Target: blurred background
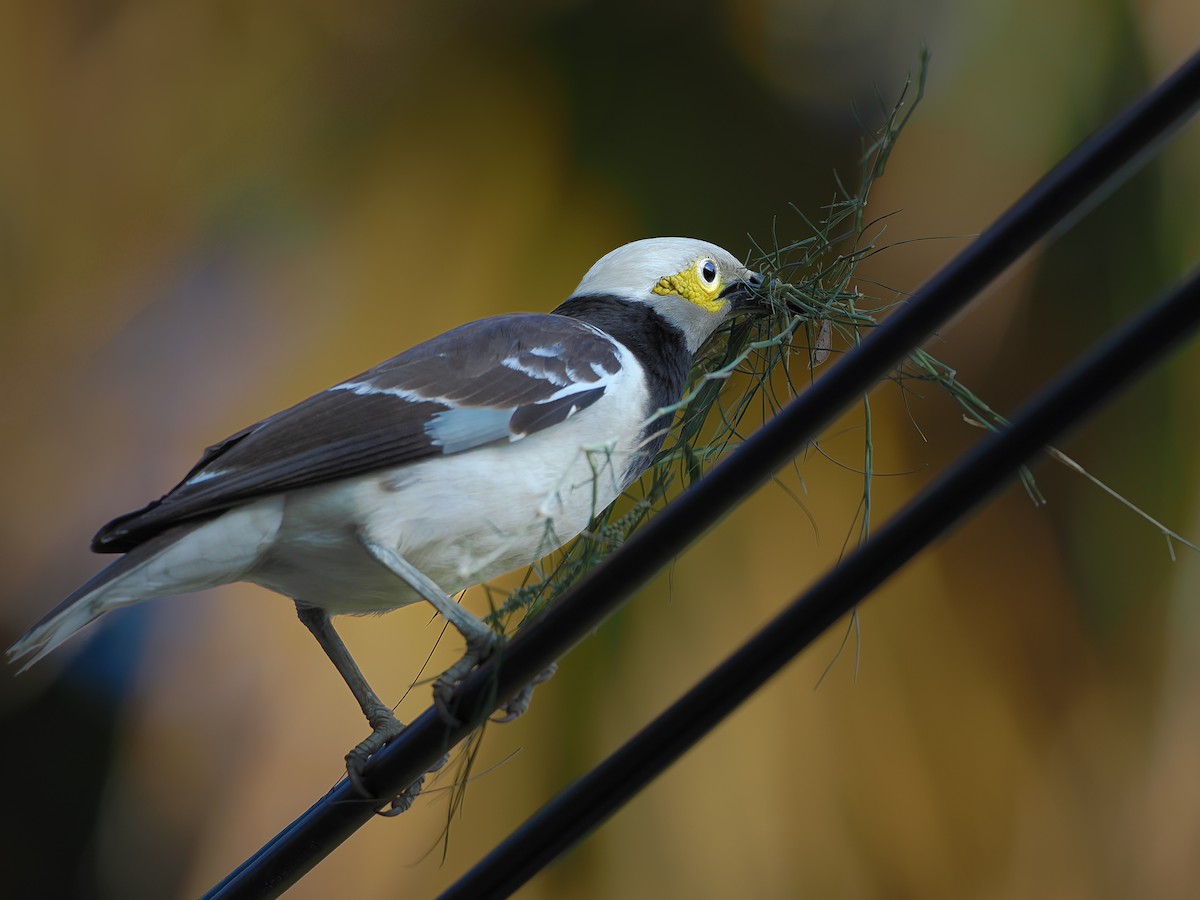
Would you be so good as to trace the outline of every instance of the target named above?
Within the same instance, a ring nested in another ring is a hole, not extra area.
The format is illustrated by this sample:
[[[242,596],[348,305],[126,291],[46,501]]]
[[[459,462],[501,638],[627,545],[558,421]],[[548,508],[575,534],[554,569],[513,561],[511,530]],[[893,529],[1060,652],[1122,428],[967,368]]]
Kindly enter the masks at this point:
[[[97,526],[170,488],[210,442],[463,321],[497,312],[552,309],[603,252],[632,239],[669,233],[707,238],[743,256],[752,242],[806,236],[791,203],[814,219],[835,194],[834,170],[854,181],[862,139],[915,70],[922,41],[933,51],[927,94],[872,196],[871,213],[892,214],[860,287],[889,302],[914,289],[1076,143],[1186,58],[1200,37],[1200,7],[1190,0],[953,3],[948,0],[704,0],[700,2],[225,2],[14,2],[0,8],[0,408],[4,516],[0,521],[0,634],[6,646],[103,563],[86,549]],[[1015,486],[866,602],[844,653],[840,625],[625,810],[522,891],[521,897],[1186,897],[1200,880],[1200,558],[1183,548],[1174,563],[1161,533],[1061,466],[1035,469],[1050,504],[1039,509]],[[239,585],[207,595],[165,599],[110,615],[20,678],[0,674],[0,747],[7,781],[0,817],[0,882],[11,897],[159,898],[203,893],[332,785],[366,727],[349,693],[283,598]],[[370,822],[288,896],[428,897],[452,881],[542,803],[620,744],[837,559],[858,511],[863,445],[861,411],[840,421],[782,482],[762,490],[570,656],[521,721],[487,729],[461,812],[449,821],[453,765],[402,818]],[[1200,259],[1200,130],[1193,126],[1101,206],[1018,268],[930,346],[1001,412]],[[1161,520],[1198,540],[1200,352],[1192,347],[1063,444],[1064,451]],[[934,390],[908,403],[888,384],[874,394],[876,524],[979,437]],[[374,687],[409,719],[428,704],[428,685],[406,694],[441,632],[422,608],[338,624]],[[461,647],[448,636],[424,674],[434,675]]]

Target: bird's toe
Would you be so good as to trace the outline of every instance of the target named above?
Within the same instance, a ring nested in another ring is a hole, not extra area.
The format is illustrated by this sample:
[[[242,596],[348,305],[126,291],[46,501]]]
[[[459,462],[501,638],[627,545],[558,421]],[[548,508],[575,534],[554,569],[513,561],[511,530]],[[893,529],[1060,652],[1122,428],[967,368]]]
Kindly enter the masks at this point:
[[[492,718],[492,722],[505,723],[510,722],[524,714],[529,708],[535,687],[547,681],[557,673],[557,663],[552,663],[511,699],[497,708],[497,712],[502,714]]]
[[[363,768],[370,757],[403,731],[405,726],[388,710],[382,710],[372,715],[368,720],[374,729],[371,734],[347,753],[345,758],[347,777],[357,792],[365,797],[374,799],[374,795],[366,786],[362,778]]]

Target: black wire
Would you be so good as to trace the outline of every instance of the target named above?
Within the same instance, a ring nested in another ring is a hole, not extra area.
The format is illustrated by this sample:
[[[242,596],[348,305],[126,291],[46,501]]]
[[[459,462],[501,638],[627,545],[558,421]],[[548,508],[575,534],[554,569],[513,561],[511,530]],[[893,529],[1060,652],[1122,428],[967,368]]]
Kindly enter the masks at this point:
[[[819,635],[923,549],[1014,476],[1017,468],[1143,373],[1200,328],[1200,273],[1199,269],[1188,280],[1026,405],[1013,419],[1011,427],[979,444],[871,538],[618,750],[535,813],[441,896],[441,900],[505,897],[606,820],[717,725]]]
[[[430,708],[367,764],[363,781],[380,797],[394,797],[482,722],[492,711],[588,634],[668,562],[774,474],[844,408],[851,404],[968,300],[1112,178],[1128,175],[1149,147],[1181,124],[1200,100],[1200,56],[1196,54],[1164,82],[1070,154],[976,240],[824,376],[782,410],[720,464],[642,527],[611,557],[518,634],[500,656],[472,672],[457,692],[459,726],[448,726]],[[213,898],[272,897],[283,892],[374,815],[378,802],[364,802],[344,780],[207,894]]]

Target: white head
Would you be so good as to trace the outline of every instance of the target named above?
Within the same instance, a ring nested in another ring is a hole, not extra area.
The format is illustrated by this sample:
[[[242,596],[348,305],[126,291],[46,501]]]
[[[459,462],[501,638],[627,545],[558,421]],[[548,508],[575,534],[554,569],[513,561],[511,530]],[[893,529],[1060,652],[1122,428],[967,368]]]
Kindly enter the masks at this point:
[[[751,308],[754,291],[762,282],[761,277],[745,268],[731,253],[712,243],[690,238],[652,238],[633,242],[615,249],[597,261],[585,275],[571,296],[611,295],[651,305],[668,321],[683,331],[689,352],[694,352],[734,310]]]

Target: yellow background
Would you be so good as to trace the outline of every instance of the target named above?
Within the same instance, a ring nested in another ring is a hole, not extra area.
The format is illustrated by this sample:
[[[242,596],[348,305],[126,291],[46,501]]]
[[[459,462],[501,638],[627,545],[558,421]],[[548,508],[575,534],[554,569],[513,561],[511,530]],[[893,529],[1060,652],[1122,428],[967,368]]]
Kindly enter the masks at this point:
[[[665,233],[706,237],[742,256],[755,238],[804,236],[790,202],[812,217],[834,196],[833,169],[853,180],[863,130],[898,93],[924,39],[934,52],[928,92],[872,198],[871,212],[892,215],[860,286],[889,302],[914,289],[1076,143],[1196,48],[1200,11],[1190,0],[953,3],[949,0],[758,2],[155,3],[5,3],[0,19],[0,475],[0,628],[7,644],[100,566],[86,546],[98,525],[170,488],[210,442],[440,331],[488,313],[553,308],[599,255],[628,240]],[[521,897],[1186,897],[1200,880],[1200,560],[1186,550],[1173,564],[1159,533],[1078,477],[1045,462],[1036,468],[1050,505],[1036,510],[1018,487],[910,565],[865,605],[845,654],[836,628],[583,845],[532,881]],[[0,879],[12,896],[187,897],[207,889],[327,790],[366,728],[349,694],[284,600],[247,585],[116,612],[21,678],[0,677],[5,787]],[[851,413],[799,462],[804,508],[778,487],[766,487],[569,657],[520,722],[490,729],[442,857],[452,769],[402,818],[371,822],[291,892],[296,898],[432,896],[558,790],[607,755],[838,558],[861,493],[862,416]],[[1025,262],[931,345],[987,401],[1007,412],[1078,350],[1181,275],[1200,258],[1200,136],[1194,126],[1078,227]],[[1194,347],[1062,445],[1100,478],[1196,540],[1198,355]],[[888,385],[874,395],[877,525],[978,436],[933,389],[908,404]],[[440,627],[416,608],[338,625],[377,691],[399,701],[437,640]],[[428,703],[421,685],[399,707],[406,719]],[[426,674],[460,649],[448,636]]]

